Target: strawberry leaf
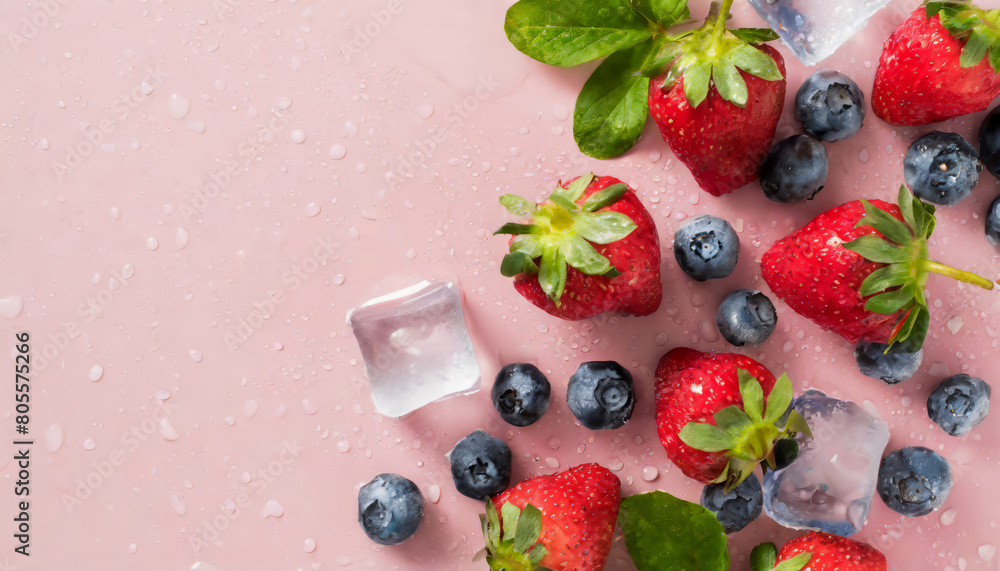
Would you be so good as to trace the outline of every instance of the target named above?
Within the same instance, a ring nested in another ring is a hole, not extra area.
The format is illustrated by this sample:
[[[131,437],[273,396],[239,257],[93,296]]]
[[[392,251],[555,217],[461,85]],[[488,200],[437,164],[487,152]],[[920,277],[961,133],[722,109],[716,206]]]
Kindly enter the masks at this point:
[[[773,571],[799,571],[803,570],[812,558],[812,552],[804,552],[798,554],[791,558],[777,564],[773,569]]]
[[[898,244],[907,244],[912,241],[913,235],[911,229],[886,211],[875,206],[866,200],[861,200],[865,213],[865,215],[856,223],[855,227],[860,227],[866,225],[870,226],[889,240]]]
[[[611,211],[604,211],[595,213],[582,213],[576,216],[574,224],[575,231],[581,236],[592,242],[599,244],[608,244],[623,239],[636,229],[637,225],[629,217],[622,213]]]
[[[717,426],[725,431],[735,438],[741,436],[745,431],[751,427],[752,421],[748,415],[736,405],[731,405],[722,409],[713,416]]]
[[[792,401],[793,395],[793,387],[788,375],[784,373],[778,377],[767,398],[765,415],[763,419],[766,422],[775,423],[784,415]]]
[[[784,428],[786,433],[800,433],[811,438],[813,436],[810,428],[804,417],[796,410],[792,409],[790,412]]]
[[[750,45],[742,45],[732,50],[726,55],[726,59],[738,68],[752,75],[768,81],[776,81],[784,79],[776,63],[770,55]]]
[[[770,28],[741,28],[739,29],[733,29],[729,30],[734,36],[748,44],[758,44],[779,39],[778,34]]]
[[[568,197],[566,195],[557,192],[552,194],[549,198],[549,200],[568,212],[573,212],[578,209],[577,205]]]
[[[960,66],[966,68],[973,67],[979,64],[987,54],[991,45],[991,38],[984,32],[977,28],[973,30],[967,42],[962,51],[960,58]]]
[[[744,369],[737,368],[740,393],[743,400],[743,407],[749,418],[755,421],[763,420],[764,401],[763,390],[760,383],[757,378]]]
[[[536,225],[532,225],[516,223],[507,223],[493,233],[494,235],[503,234],[519,235],[532,234],[536,234],[540,232],[540,228]]]
[[[584,85],[577,99],[574,112],[573,136],[581,152],[593,158],[604,159],[615,157],[633,147],[642,132],[648,113],[648,102],[649,78],[638,73],[657,46],[657,41],[650,40],[611,55],[598,67]]]
[[[503,524],[503,533],[502,540],[505,541],[513,540],[518,526],[521,510],[515,505],[508,502],[501,507],[500,514]]]
[[[638,571],[681,570],[702,570],[725,571],[730,568],[730,558],[726,544],[726,534],[720,523],[712,513],[700,505],[678,499],[665,492],[655,491],[623,498],[617,520],[624,533],[626,547]]]
[[[875,293],[894,287],[900,286],[912,280],[913,274],[909,265],[905,264],[892,264],[876,270],[869,275],[864,281],[859,289],[859,294],[863,297],[867,297]]]
[[[521,273],[536,274],[539,269],[533,260],[531,256],[523,252],[512,252],[505,255],[501,263],[500,270],[501,275],[508,277],[513,277]]]
[[[676,24],[690,19],[690,13],[687,6],[687,0],[631,0],[632,7],[649,20],[665,30]]]
[[[559,247],[549,247],[546,248],[542,255],[538,276],[539,284],[548,297],[554,301],[558,307],[565,286],[567,277],[565,261],[559,252]]]
[[[588,242],[580,236],[577,236],[572,239],[561,244],[562,254],[569,265],[588,275],[602,275],[613,269],[610,262],[605,256],[601,254]]]
[[[528,234],[515,239],[510,246],[511,253],[523,253],[532,259],[540,257],[544,249],[542,238],[534,234]]]
[[[618,202],[628,191],[628,186],[623,183],[619,183],[607,187],[595,193],[588,198],[581,207],[581,210],[593,212]]]
[[[604,0],[597,2],[590,0],[520,0],[507,11],[504,28],[509,41],[522,53],[544,63],[560,66],[573,66],[602,57],[643,42],[653,36],[648,21],[625,0]]]
[[[916,287],[914,283],[910,281],[898,289],[876,295],[868,299],[865,305],[866,310],[883,315],[892,315],[913,301]]]
[[[728,61],[723,60],[716,63],[712,68],[712,78],[715,86],[722,98],[740,107],[745,107],[748,97],[748,89],[746,84],[735,65]]]
[[[537,205],[521,197],[510,194],[506,194],[500,197],[499,202],[504,206],[507,211],[516,216],[523,218],[528,218],[536,211]]]
[[[689,422],[678,433],[680,440],[690,447],[707,452],[720,452],[732,449],[737,443],[737,439],[727,431],[717,426],[711,424],[698,422]]]
[[[704,100],[707,96],[710,85],[712,66],[711,62],[707,62],[690,66],[684,70],[683,79],[683,85],[685,96],[691,106],[697,108]]]
[[[521,512],[514,537],[513,547],[515,551],[521,552],[525,552],[533,545],[537,542],[541,531],[542,517],[541,510],[530,504],[526,504]]]
[[[547,553],[547,549],[541,544],[537,544],[529,553],[529,561],[531,564],[536,565],[536,571],[539,569],[545,569],[537,567],[538,563],[544,558]]]
[[[563,208],[571,211],[577,209],[576,202],[583,194],[594,178],[593,173],[587,173],[575,179],[566,187],[558,186],[550,196],[550,200],[559,197],[561,200],[560,205],[569,204]]]
[[[874,235],[864,235],[852,241],[844,244],[845,248],[859,254],[866,259],[873,262],[882,263],[890,263],[903,262],[909,260],[909,252],[897,245],[893,244],[882,238]]]
[[[488,546],[495,546],[499,544],[501,531],[500,524],[499,515],[494,504],[490,498],[486,505],[486,538]]]

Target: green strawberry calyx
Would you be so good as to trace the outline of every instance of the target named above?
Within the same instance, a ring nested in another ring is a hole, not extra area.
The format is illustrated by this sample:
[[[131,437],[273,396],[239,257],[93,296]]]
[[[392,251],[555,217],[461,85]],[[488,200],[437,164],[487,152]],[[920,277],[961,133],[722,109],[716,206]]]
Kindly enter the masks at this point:
[[[924,292],[925,284],[930,273],[938,273],[989,290],[993,288],[993,282],[975,274],[955,269],[929,259],[927,242],[935,227],[934,206],[917,199],[904,184],[900,189],[897,202],[904,221],[864,200],[861,201],[865,214],[854,227],[869,226],[879,234],[864,235],[842,246],[870,261],[886,265],[874,271],[862,282],[858,294],[867,298],[864,309],[880,315],[899,315],[889,340],[889,348],[897,344],[905,344],[906,352],[914,352],[922,347],[929,326],[930,314]]]
[[[733,0],[725,0],[717,13],[718,4],[714,4],[703,26],[695,30],[670,37],[643,72],[644,75],[655,76],[667,71],[662,86],[663,91],[671,90],[679,78],[684,77],[683,87],[685,96],[691,106],[697,108],[707,96],[710,88],[714,86],[721,97],[739,107],[745,107],[749,98],[747,85],[739,70],[768,81],[778,81],[784,79],[774,59],[752,45],[777,39],[777,35],[772,29],[764,28],[728,29],[725,24]]]
[[[750,558],[751,571],[802,571],[812,558],[812,552],[802,552],[787,560],[776,563],[778,551],[774,544],[769,542],[757,545],[752,551]]]
[[[775,455],[775,446],[778,441],[792,438],[799,432],[811,437],[811,432],[804,418],[797,410],[789,409],[793,396],[793,386],[786,373],[782,374],[776,381],[765,402],[760,381],[745,369],[737,368],[739,388],[744,405],[730,405],[714,413],[711,422],[692,421],[687,423],[678,434],[682,442],[695,449],[707,452],[724,452],[730,459],[724,470],[712,483],[725,483],[727,491],[737,486],[751,474],[756,466],[764,460],[771,469],[776,468]]]
[[[486,563],[495,571],[539,571],[547,569],[539,564],[547,553],[546,548],[538,542],[542,525],[542,515],[540,510],[529,503],[522,509],[508,502],[504,504],[498,512],[491,498],[486,505],[486,514],[480,514],[483,534],[486,541],[484,552]]]
[[[621,274],[606,257],[597,251],[593,244],[605,245],[623,239],[638,227],[626,214],[602,209],[619,201],[630,189],[623,183],[617,183],[592,194],[581,205],[577,203],[595,177],[591,172],[576,179],[565,188],[560,184],[546,200],[538,204],[511,194],[500,196],[500,203],[511,213],[529,220],[529,223],[507,223],[493,234],[508,234],[516,236],[510,244],[510,251],[503,259],[500,270],[503,276],[512,277],[522,273],[537,274],[539,285],[556,306],[560,306],[567,279],[567,265],[585,274],[611,279]]]
[[[926,4],[926,12],[928,19],[938,14],[942,25],[954,38],[965,42],[960,58],[960,65],[964,68],[975,67],[986,57],[995,73],[1000,73],[1000,9],[983,10],[968,2],[939,2],[933,1]]]

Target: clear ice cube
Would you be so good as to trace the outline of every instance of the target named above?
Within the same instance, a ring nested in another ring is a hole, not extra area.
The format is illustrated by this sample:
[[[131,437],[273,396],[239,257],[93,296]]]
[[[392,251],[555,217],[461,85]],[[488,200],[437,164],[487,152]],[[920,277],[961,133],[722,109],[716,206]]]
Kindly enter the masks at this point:
[[[821,531],[847,537],[860,530],[866,518],[875,490],[880,460],[890,435],[887,423],[855,403],[832,398],[819,391],[809,391],[794,400],[794,408],[804,416],[813,434],[812,439],[800,434],[797,438],[800,448],[799,455],[788,467],[777,471],[768,471],[763,482],[764,508],[769,517],[785,527]]]
[[[781,38],[782,42],[790,48],[798,59],[807,65],[813,66],[833,54],[836,49],[864,27],[874,13],[889,4],[891,0],[749,0],[756,11]]]
[[[394,417],[402,416],[434,401],[479,390],[480,369],[464,319],[461,293],[456,283],[433,280],[426,280],[396,292],[373,299],[350,311],[347,318],[361,349],[375,407],[382,414]]]

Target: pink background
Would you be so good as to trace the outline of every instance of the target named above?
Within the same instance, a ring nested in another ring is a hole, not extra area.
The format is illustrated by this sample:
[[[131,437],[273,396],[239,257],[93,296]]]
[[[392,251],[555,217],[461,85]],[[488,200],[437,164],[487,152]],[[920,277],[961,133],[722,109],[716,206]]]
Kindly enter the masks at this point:
[[[857,137],[827,147],[832,161],[827,188],[811,203],[786,207],[765,201],[756,183],[719,199],[700,192],[649,123],[638,146],[617,160],[595,161],[579,154],[571,137],[573,100],[594,65],[565,70],[541,65],[514,50],[501,27],[509,1],[96,2],[43,3],[0,2],[0,50],[3,207],[0,211],[0,327],[7,380],[13,378],[14,332],[28,330],[32,338],[31,559],[13,553],[15,389],[5,381],[0,396],[0,569],[19,569],[361,569],[480,569],[479,504],[455,492],[444,455],[460,437],[480,427],[510,443],[516,480],[595,460],[617,472],[626,495],[659,488],[696,502],[701,488],[670,465],[654,433],[651,374],[660,356],[675,345],[727,351],[714,326],[715,307],[730,289],[763,286],[757,260],[772,242],[828,207],[858,197],[893,199],[902,180],[901,160],[910,142],[934,128],[890,128],[871,114]],[[743,350],[779,373],[787,370],[798,390],[811,387],[876,408],[892,427],[890,449],[919,444],[940,451],[950,462],[957,482],[942,510],[920,519],[903,519],[876,499],[860,538],[884,550],[893,569],[996,569],[998,537],[995,492],[1000,415],[995,414],[966,438],[949,438],[927,420],[924,402],[938,380],[961,371],[991,379],[998,367],[998,296],[932,277],[928,287],[933,317],[923,365],[914,378],[894,388],[857,374],[850,345],[779,306],[779,328],[763,346]],[[506,240],[490,234],[509,218],[496,199],[507,192],[540,199],[558,180],[589,171],[617,176],[635,188],[657,222],[664,249],[664,300],[657,314],[642,318],[609,315],[579,323],[560,322],[522,301],[498,270]],[[554,387],[553,407],[538,424],[519,430],[500,422],[485,391],[428,406],[400,421],[375,414],[345,313],[371,295],[382,276],[392,273],[458,275],[487,387],[502,363],[528,359],[547,373]],[[595,433],[579,426],[564,404],[566,381],[581,361],[617,359],[636,376],[639,402],[632,420],[622,429]],[[414,479],[429,501],[416,537],[398,547],[379,547],[365,537],[355,517],[357,487],[384,470]],[[739,230],[743,251],[734,275],[699,285],[678,271],[669,249],[674,231],[685,218],[704,212],[723,216]],[[930,251],[939,260],[997,278],[1000,260],[983,235],[983,212],[999,189],[985,171],[972,197],[942,212]],[[897,0],[825,65],[849,73],[869,95],[882,41],[917,1]],[[763,539],[781,543],[796,535],[764,517],[729,539],[735,569],[746,569],[749,549]],[[778,138],[798,132],[791,101],[809,72],[781,46],[790,86]],[[936,126],[973,138],[983,113]],[[621,541],[617,540],[607,569],[633,569]],[[736,24],[762,25],[743,0],[733,9]],[[708,2],[691,0],[693,15],[704,16]]]

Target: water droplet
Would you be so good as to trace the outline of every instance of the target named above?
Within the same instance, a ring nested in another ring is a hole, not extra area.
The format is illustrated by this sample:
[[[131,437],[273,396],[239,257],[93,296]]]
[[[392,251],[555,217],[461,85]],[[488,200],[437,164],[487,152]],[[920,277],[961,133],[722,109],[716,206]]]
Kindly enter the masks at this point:
[[[301,144],[305,142],[306,138],[306,134],[303,130],[299,129],[295,129],[290,132],[290,138],[293,143],[297,144]]]
[[[58,451],[64,443],[65,435],[63,428],[59,425],[53,424],[46,429],[44,434],[46,449],[49,453],[54,453]]]
[[[337,447],[338,451],[342,453],[347,453],[351,448],[350,444],[347,440],[343,440],[337,443]]]
[[[248,419],[254,416],[258,410],[259,405],[256,400],[247,400],[244,404],[244,416]]]
[[[556,437],[552,437],[548,442],[549,447],[554,450],[558,450],[559,449],[561,445],[561,441]]]
[[[314,217],[318,215],[321,211],[321,206],[315,202],[311,202],[306,206],[305,213],[307,217]]]
[[[303,551],[306,553],[311,553],[315,551],[316,547],[316,543],[315,539],[311,538],[306,538],[303,542]]]
[[[188,231],[184,228],[178,228],[175,234],[174,245],[176,250],[180,250],[184,248],[188,245],[189,239],[189,235]]]
[[[335,144],[330,147],[328,154],[329,158],[334,160],[338,160],[343,159],[346,155],[346,149],[343,145]]]
[[[433,504],[437,504],[441,497],[441,491],[440,487],[436,484],[432,484],[428,487],[427,494],[427,498],[429,502]]]
[[[82,445],[83,449],[88,451],[96,449],[96,441],[92,437],[88,437],[84,439]]]
[[[422,119],[429,119],[433,114],[435,110],[434,105],[423,105],[415,108],[414,111],[416,115]]]
[[[149,237],[146,241],[146,245],[149,250],[156,250],[158,247],[158,240],[154,237]]]
[[[416,255],[417,255],[415,250],[411,248],[405,253],[405,257],[410,260],[411,260],[415,259]]]
[[[306,414],[311,415],[315,414],[320,408],[318,404],[313,403],[307,399],[303,399],[301,402],[301,406]]]
[[[332,279],[332,283],[335,285],[341,285],[345,282],[345,278],[344,274],[336,274]]]
[[[170,398],[171,393],[164,389],[159,389],[154,394],[154,398],[164,401]]]
[[[113,207],[109,209],[109,215],[115,220],[120,220],[121,216],[121,213],[118,207]]]
[[[175,441],[181,437],[169,420],[165,418],[159,422],[159,430],[162,437],[168,441]]]
[[[659,474],[657,467],[652,465],[647,464],[642,467],[641,470],[640,476],[642,480],[649,482],[656,480]]]
[[[221,79],[217,79],[214,83],[214,86],[216,90],[221,91],[225,90],[227,86],[227,84],[225,80]]]
[[[175,119],[182,119],[190,112],[190,103],[188,99],[178,94],[175,93],[171,95],[168,104],[168,111],[170,116]]]
[[[291,107],[293,100],[289,97],[282,97],[277,99],[276,104],[277,107],[282,110],[286,110]]]
[[[978,552],[979,556],[983,561],[987,562],[991,562],[995,555],[997,550],[996,546],[989,544],[985,544],[978,547]]]
[[[955,520],[957,515],[957,511],[953,508],[944,511],[939,518],[939,522],[942,527],[946,527],[952,525]]]
[[[129,279],[133,277],[135,272],[134,268],[132,264],[127,264],[122,268],[121,272],[124,279]]]
[[[545,458],[546,465],[551,468],[557,468],[560,466],[560,462],[557,458],[551,457],[547,457],[549,458]]]
[[[170,504],[172,509],[180,516],[185,516],[187,512],[185,497],[182,495],[172,494],[170,500]]]
[[[137,545],[134,543],[129,543],[127,547],[129,553],[134,555],[137,551]]]
[[[193,120],[188,122],[187,122],[185,126],[186,130],[196,133],[204,133],[206,129],[206,123],[202,120]]]
[[[100,365],[94,365],[90,370],[88,374],[88,378],[93,382],[97,382],[103,377],[104,371],[103,367]]]
[[[23,301],[22,297],[18,295],[14,295],[0,299],[0,315],[8,319],[15,319],[20,315],[23,309]]]
[[[270,517],[277,518],[283,516],[283,508],[281,504],[275,500],[268,500],[261,510],[261,517],[265,518]]]
[[[190,357],[194,362],[199,363],[203,361],[203,356],[201,352],[195,349],[192,349],[188,351]]]
[[[868,163],[870,156],[869,152],[867,148],[863,148],[859,153],[858,158],[859,156],[859,160],[863,163]]]

